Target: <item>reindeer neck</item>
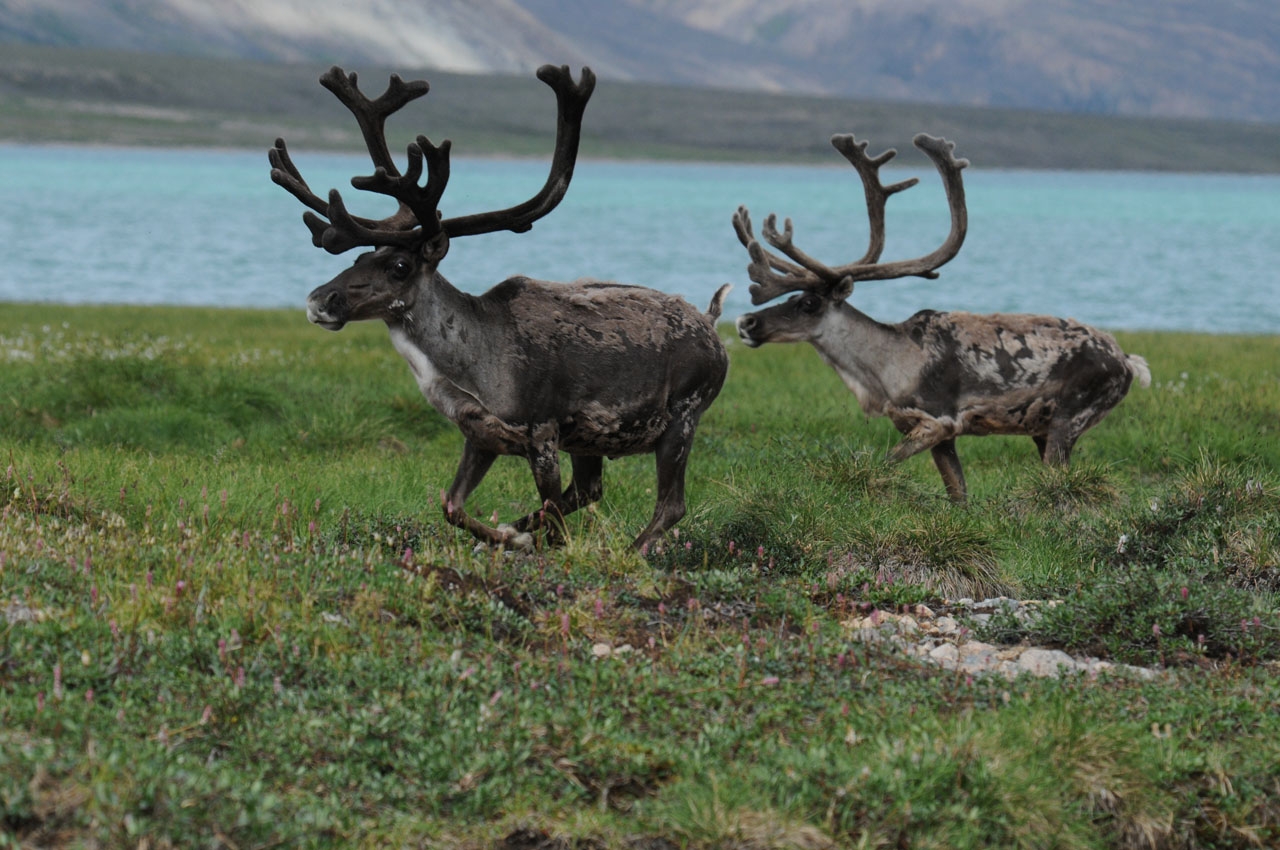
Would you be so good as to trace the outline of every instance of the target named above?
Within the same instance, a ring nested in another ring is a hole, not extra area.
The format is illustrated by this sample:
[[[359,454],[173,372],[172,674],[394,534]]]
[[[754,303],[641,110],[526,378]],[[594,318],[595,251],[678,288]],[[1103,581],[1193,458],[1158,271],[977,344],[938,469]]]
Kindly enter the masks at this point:
[[[488,366],[491,359],[487,354],[498,341],[495,337],[502,332],[490,322],[485,322],[480,299],[459,290],[438,273],[420,284],[413,304],[400,315],[386,320],[394,346],[408,362],[424,393],[434,401],[430,387],[441,379],[474,396],[480,385],[479,374]]]
[[[847,303],[840,303],[826,318],[820,331],[810,341],[824,361],[833,368],[857,398],[862,409],[869,415],[883,415],[891,403],[914,385],[922,355],[920,349],[897,327],[878,322]]]

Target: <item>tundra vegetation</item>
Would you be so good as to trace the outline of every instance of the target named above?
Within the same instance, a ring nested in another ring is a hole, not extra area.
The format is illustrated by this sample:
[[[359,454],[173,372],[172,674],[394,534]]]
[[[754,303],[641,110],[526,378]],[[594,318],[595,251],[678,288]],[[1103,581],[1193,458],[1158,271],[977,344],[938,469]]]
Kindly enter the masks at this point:
[[[355,324],[336,336],[316,333],[300,312],[6,305],[0,319],[0,838],[5,846],[832,847],[1262,847],[1280,844],[1280,439],[1280,338],[1117,332],[1118,342],[1151,362],[1153,386],[1130,396],[1078,446],[1069,470],[1039,465],[1030,439],[992,437],[967,445],[968,504],[947,501],[928,457],[885,463],[897,435],[887,419],[860,420],[856,401],[809,346],[741,347],[726,324],[731,378],[703,421],[688,472],[690,514],[647,561],[628,546],[654,506],[651,460],[634,456],[607,463],[603,500],[566,518],[565,546],[512,554],[477,545],[430,501],[456,462],[463,437],[425,401],[382,327]],[[887,645],[855,641],[850,621],[976,590],[1062,602],[1038,621],[972,624],[976,638],[1032,642],[1158,669],[1155,678],[1002,678],[925,667]],[[478,515],[518,512],[534,495],[524,461],[500,457],[470,504]]]

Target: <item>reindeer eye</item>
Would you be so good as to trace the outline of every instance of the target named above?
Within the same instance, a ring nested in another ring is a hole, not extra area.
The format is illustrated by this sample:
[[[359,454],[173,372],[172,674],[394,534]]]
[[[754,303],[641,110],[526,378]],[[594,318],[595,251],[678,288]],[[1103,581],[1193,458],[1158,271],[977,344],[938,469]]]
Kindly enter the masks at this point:
[[[815,313],[819,311],[822,305],[821,299],[815,295],[809,294],[805,294],[799,301],[798,307],[802,312],[809,313]]]
[[[394,261],[390,268],[389,272],[392,277],[399,280],[403,280],[409,277],[413,270],[413,265],[407,260],[402,258]]]

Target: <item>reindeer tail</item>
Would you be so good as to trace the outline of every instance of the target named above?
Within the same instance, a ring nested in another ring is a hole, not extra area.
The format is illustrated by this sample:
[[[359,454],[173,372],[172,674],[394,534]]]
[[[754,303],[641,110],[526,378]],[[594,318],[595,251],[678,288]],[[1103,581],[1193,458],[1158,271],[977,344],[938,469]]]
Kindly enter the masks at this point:
[[[1150,386],[1152,378],[1149,366],[1147,362],[1142,356],[1131,354],[1126,356],[1130,367],[1138,381],[1141,387],[1145,388]]]
[[[719,288],[713,297],[707,310],[707,314],[713,322],[719,319],[722,311],[724,299],[733,285],[726,283]]]

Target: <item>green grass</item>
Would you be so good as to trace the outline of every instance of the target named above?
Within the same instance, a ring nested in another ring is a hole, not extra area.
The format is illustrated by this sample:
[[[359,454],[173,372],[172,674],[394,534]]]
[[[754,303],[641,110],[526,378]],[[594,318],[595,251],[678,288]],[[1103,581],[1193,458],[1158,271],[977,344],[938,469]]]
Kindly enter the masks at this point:
[[[928,457],[886,465],[893,428],[860,415],[853,398],[807,346],[731,347],[731,377],[702,424],[690,468],[689,513],[662,551],[646,562],[625,548],[653,510],[652,458],[608,462],[603,502],[570,518],[566,547],[518,555],[483,550],[443,521],[438,502],[459,458],[460,435],[424,402],[380,326],[354,326],[335,336],[308,326],[299,312],[6,305],[0,317],[0,778],[0,846],[805,847],[1261,847],[1280,843],[1280,439],[1280,338],[1120,333],[1121,344],[1149,359],[1155,377],[1080,441],[1070,471],[1041,468],[1030,439],[960,440],[972,502],[950,505]],[[992,620],[986,634],[1163,668],[1157,679],[970,679],[852,639],[845,623],[867,611],[996,592],[1062,602],[1033,623]],[[475,514],[516,518],[537,498],[524,463],[502,459],[473,497]]]

